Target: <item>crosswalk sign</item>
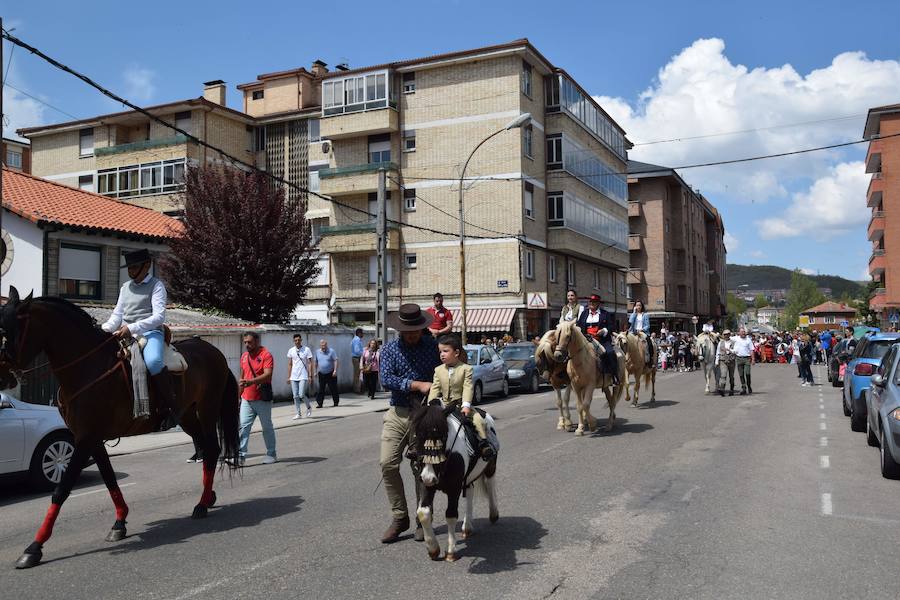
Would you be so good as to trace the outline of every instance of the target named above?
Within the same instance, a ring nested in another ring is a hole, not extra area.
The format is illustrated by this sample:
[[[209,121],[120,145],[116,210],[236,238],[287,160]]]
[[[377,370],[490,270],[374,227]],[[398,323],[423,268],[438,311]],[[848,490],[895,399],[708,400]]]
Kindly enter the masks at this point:
[[[530,309],[547,309],[547,292],[529,292],[527,298],[527,307]]]

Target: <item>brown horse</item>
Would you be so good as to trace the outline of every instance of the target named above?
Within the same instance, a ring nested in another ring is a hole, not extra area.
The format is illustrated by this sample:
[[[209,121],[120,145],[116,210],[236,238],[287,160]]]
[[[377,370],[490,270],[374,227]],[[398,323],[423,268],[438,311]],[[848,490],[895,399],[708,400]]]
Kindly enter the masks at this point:
[[[626,403],[631,399],[629,395],[630,377],[634,377],[634,394],[632,406],[638,406],[641,383],[641,377],[643,376],[645,385],[651,388],[650,404],[655,404],[655,394],[656,364],[647,365],[645,352],[645,348],[639,336],[630,332],[615,334],[615,343],[625,355],[626,359],[625,367],[627,372],[624,389]],[[653,357],[658,356],[658,348],[654,345]],[[646,340],[648,344],[654,344],[648,336]]]
[[[46,354],[50,367],[60,384],[59,409],[74,438],[74,451],[69,464],[54,492],[44,521],[35,538],[16,563],[16,568],[31,568],[41,561],[43,544],[49,539],[56,519],[88,459],[93,455],[116,509],[116,520],[106,539],[111,542],[125,539],[128,509],[118,485],[104,444],[105,440],[147,433],[157,429],[164,415],[158,413],[138,418],[133,415],[131,367],[123,357],[113,336],[102,331],[85,311],[63,299],[50,297],[20,299],[16,289],[11,286],[8,303],[0,310],[0,386],[4,389],[15,386],[18,374],[42,352]],[[220,450],[232,470],[237,463],[238,427],[238,386],[221,352],[209,343],[194,337],[175,344],[189,365],[183,375],[174,375],[180,425],[203,450],[202,495],[192,514],[192,518],[204,518],[217,499],[212,485]]]

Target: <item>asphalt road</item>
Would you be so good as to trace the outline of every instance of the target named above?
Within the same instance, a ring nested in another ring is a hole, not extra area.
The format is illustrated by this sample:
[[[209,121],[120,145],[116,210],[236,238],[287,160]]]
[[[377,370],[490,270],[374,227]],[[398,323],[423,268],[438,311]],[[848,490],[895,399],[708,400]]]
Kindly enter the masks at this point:
[[[13,563],[32,538],[49,500],[11,487],[0,488],[0,597],[21,599],[354,598],[743,598],[896,598],[900,482],[881,479],[876,450],[866,446],[864,434],[851,433],[836,390],[828,385],[802,389],[792,366],[755,366],[754,396],[704,396],[700,374],[661,374],[656,407],[619,406],[617,429],[579,438],[556,430],[556,411],[551,393],[519,396],[485,405],[497,421],[502,446],[498,474],[501,521],[490,527],[484,500],[476,504],[476,536],[462,543],[458,563],[432,562],[412,536],[387,547],[378,541],[390,518],[377,464],[381,413],[367,414],[278,431],[279,464],[264,467],[255,456],[241,475],[217,485],[219,504],[204,521],[187,518],[199,496],[200,466],[183,463],[190,450],[186,445],[114,458],[130,511],[127,540],[113,544],[102,541],[114,519],[113,507],[94,467],[64,507],[39,568],[13,571]],[[439,539],[446,545],[442,498],[437,503]],[[605,423],[606,406],[596,399],[593,413]],[[250,451],[262,451],[262,440],[255,434]]]

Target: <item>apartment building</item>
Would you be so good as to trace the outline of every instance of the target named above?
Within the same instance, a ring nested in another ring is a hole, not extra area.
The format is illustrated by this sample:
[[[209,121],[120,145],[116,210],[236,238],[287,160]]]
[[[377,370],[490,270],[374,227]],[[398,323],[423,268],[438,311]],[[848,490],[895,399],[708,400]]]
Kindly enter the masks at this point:
[[[651,317],[667,323],[670,328],[693,331],[692,317],[697,316],[702,323],[709,319],[720,321],[726,312],[724,223],[719,213],[706,198],[689,186],[674,170],[667,167],[629,160],[628,171],[630,269],[628,275],[631,298],[643,300]]]
[[[869,142],[865,165],[866,172],[871,174],[867,195],[867,204],[872,210],[866,238],[873,243],[868,266],[870,276],[879,284],[874,296],[870,301],[870,308],[878,314],[881,327],[896,325],[900,320],[900,137],[885,137],[900,134],[900,104],[869,109],[863,135]]]
[[[11,170],[26,173],[31,173],[31,151],[30,144],[26,141],[17,140],[10,138],[3,137],[0,143],[0,154],[3,158],[3,166]]]
[[[211,164],[231,164],[218,153],[191,142],[188,138],[136,111],[125,111],[81,120],[21,129],[16,133],[32,142],[32,175],[86,191],[90,191],[169,214],[178,214],[184,209],[182,196],[184,171],[188,165]],[[205,83],[202,97],[148,107],[150,113],[241,160],[252,164],[254,160],[254,118],[226,107],[226,83],[216,80]]]
[[[469,333],[511,331],[519,337],[543,332],[557,318],[569,287],[583,297],[600,293],[608,309],[626,313],[625,275],[628,264],[627,182],[624,175],[629,144],[624,132],[571,76],[548,61],[527,39],[499,45],[360,68],[340,67],[330,72],[321,60],[306,69],[267,74],[243,86],[246,112],[261,120],[306,121],[309,186],[341,204],[310,196],[307,209],[328,274],[310,294],[310,306],[301,308],[319,315],[312,299],[321,298],[334,322],[359,323],[374,321],[377,271],[375,221],[365,213],[375,213],[379,171],[386,171],[389,229],[387,244],[390,309],[411,301],[429,306],[433,292],[441,291],[449,308],[459,307],[458,178],[470,152],[490,136],[468,164],[465,183],[467,321]],[[281,168],[281,142],[270,152],[270,122],[266,122],[266,168]],[[510,121],[528,112],[532,120],[522,128],[503,130]],[[298,145],[303,145],[303,125],[298,125]],[[298,181],[302,181],[302,158],[298,158]]]

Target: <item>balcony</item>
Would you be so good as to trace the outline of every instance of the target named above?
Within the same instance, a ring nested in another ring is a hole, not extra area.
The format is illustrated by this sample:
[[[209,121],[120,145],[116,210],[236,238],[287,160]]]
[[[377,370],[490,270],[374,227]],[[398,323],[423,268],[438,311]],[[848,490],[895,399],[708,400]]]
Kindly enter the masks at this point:
[[[638,235],[634,234],[630,234],[628,241],[628,247],[629,251],[641,251],[643,248],[643,236]]]
[[[643,285],[645,282],[645,274],[643,270],[633,269],[629,269],[626,276],[626,283],[632,285]]]
[[[881,172],[881,163],[882,141],[877,139],[871,141],[868,149],[865,164],[866,168],[864,172],[869,173]]]
[[[868,267],[870,275],[874,278],[879,277],[885,270],[887,261],[884,249],[874,249],[870,258]]]
[[[872,216],[868,226],[868,240],[875,241],[881,239],[884,233],[885,222],[884,211],[879,211],[877,210],[872,212]]]
[[[321,253],[335,254],[340,253],[372,253],[377,251],[377,238],[374,222],[331,226],[323,226],[320,231],[321,238],[319,244],[319,249]],[[400,246],[400,238],[399,231],[396,225],[389,223],[387,235],[387,250],[398,250]]]
[[[628,201],[628,217],[638,217],[642,216],[642,207],[640,202],[632,201]]]
[[[177,135],[168,137],[121,144],[108,147],[98,147],[94,149],[94,155],[97,157],[111,156],[112,155],[166,147],[187,143],[187,136],[178,133]]]
[[[372,110],[322,117],[320,124],[320,133],[322,138],[331,140],[368,135],[397,132],[399,128],[398,112],[392,108],[383,108],[385,109]]]
[[[869,184],[867,192],[867,205],[872,208],[879,206],[882,202],[882,200],[884,185],[883,175],[880,171],[872,174],[872,177]]]
[[[336,196],[377,192],[378,186],[378,172],[382,169],[395,174],[399,167],[393,162],[378,162],[344,167],[323,169],[319,170],[320,184],[320,193],[331,196]],[[389,177],[386,182],[386,190],[393,191],[398,189],[397,183]]]

